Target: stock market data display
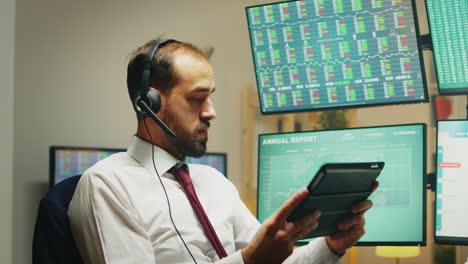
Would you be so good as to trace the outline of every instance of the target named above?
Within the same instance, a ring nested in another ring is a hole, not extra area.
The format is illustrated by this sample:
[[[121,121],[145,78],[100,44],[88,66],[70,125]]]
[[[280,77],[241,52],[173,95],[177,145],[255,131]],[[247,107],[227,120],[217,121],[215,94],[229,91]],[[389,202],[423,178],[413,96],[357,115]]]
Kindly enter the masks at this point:
[[[108,149],[90,148],[68,147],[50,147],[51,179],[51,185],[56,184],[72,176],[79,175],[100,160],[118,152],[125,151],[125,149]]]
[[[426,0],[426,6],[428,14],[430,29],[433,45],[433,49],[439,87],[439,93],[443,95],[468,94],[468,30],[468,0]]]
[[[422,60],[422,55],[417,39],[418,30],[416,23],[414,4],[410,1],[392,0],[387,1],[379,0],[302,0],[247,7],[246,11],[260,102],[262,114],[273,113],[316,110],[330,108],[427,101],[427,95]]]
[[[382,244],[417,245],[424,244],[425,238],[425,147],[425,125],[421,124],[405,125],[304,132],[269,134],[259,135],[257,218],[262,222],[276,212],[287,199],[300,188],[305,188],[312,179],[322,164],[327,163],[352,162],[374,162],[381,161],[385,162],[385,167],[379,177],[379,187],[370,197],[374,204],[373,208],[366,213],[366,234],[358,241],[362,245]]]
[[[436,242],[455,244],[468,244],[468,227],[466,224],[468,217],[468,213],[466,209],[468,202],[468,193],[466,189],[468,185],[468,120],[448,120],[438,122],[437,139],[437,178],[435,216],[435,238]]]
[[[203,156],[198,158],[192,157],[186,157],[186,162],[190,164],[200,164],[209,166],[215,168],[225,176],[227,176],[227,155],[226,153],[222,153],[206,152]]]

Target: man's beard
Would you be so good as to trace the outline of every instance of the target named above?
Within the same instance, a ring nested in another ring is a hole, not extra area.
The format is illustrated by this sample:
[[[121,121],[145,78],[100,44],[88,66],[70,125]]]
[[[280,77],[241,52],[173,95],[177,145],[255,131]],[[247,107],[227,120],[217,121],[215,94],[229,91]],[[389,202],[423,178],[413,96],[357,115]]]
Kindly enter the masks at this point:
[[[183,127],[181,123],[174,116],[169,109],[166,111],[167,123],[177,136],[174,138],[170,138],[174,147],[177,152],[183,156],[201,157],[206,151],[208,136],[202,135],[199,134],[200,130],[204,130],[207,131],[210,126],[210,122],[207,120],[200,120],[200,125],[193,131],[189,131]]]

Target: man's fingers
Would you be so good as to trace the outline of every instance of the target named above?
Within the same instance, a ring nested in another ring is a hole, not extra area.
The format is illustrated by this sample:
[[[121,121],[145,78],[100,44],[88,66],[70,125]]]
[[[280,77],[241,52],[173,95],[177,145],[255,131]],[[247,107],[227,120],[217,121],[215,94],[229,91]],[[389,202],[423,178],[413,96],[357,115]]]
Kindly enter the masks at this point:
[[[372,185],[371,188],[371,190],[369,191],[373,192],[378,188],[379,184],[379,182],[375,180]]]
[[[308,194],[308,190],[304,188],[295,193],[294,195],[287,200],[274,216],[274,221],[283,223],[289,215],[299,204]]]
[[[298,240],[304,237],[305,235],[314,230],[318,227],[319,223],[318,221],[312,221],[314,222],[309,222],[308,225],[291,236],[291,242],[295,243]]]
[[[301,238],[302,237],[306,234],[315,229],[318,225],[317,219],[320,217],[321,213],[319,210],[314,210],[312,213],[292,223],[288,223],[287,230],[288,233],[290,233],[290,240],[294,242]]]
[[[311,213],[293,222],[287,224],[285,230],[290,233],[295,233],[302,229],[306,228],[312,224],[313,225],[317,220],[320,217],[321,213],[319,210],[313,210]]]
[[[358,214],[344,220],[339,224],[338,223],[338,227],[337,227],[339,231],[347,231],[352,227],[357,228],[365,225],[365,220],[362,214]]]
[[[363,213],[372,207],[373,203],[371,202],[373,201],[367,200],[360,202],[354,205],[351,210],[353,214],[356,214]]]
[[[357,240],[365,234],[365,230],[363,226],[357,226],[352,230],[344,231],[340,231],[330,236],[332,240],[348,240],[356,242]]]

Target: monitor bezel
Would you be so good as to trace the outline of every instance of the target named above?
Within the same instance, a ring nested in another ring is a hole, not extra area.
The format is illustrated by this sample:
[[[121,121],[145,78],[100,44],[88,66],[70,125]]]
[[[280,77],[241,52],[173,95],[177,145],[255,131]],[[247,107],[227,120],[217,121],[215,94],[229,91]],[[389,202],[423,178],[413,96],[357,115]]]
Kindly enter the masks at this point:
[[[435,172],[436,178],[435,199],[433,209],[433,219],[434,223],[433,230],[434,242],[438,244],[457,245],[468,245],[468,237],[463,237],[441,236],[437,236],[436,233],[437,210],[437,198],[438,192],[437,188],[438,170],[438,166],[437,162],[439,157],[437,156],[439,155],[437,150],[439,145],[439,127],[440,123],[460,122],[464,122],[468,124],[468,119],[451,119],[449,120],[438,120],[436,130],[436,145],[435,166],[436,170]]]
[[[223,158],[223,165],[225,170],[224,174],[223,172],[219,172],[221,173],[227,178],[228,178],[227,173],[228,175],[227,161],[228,157],[226,152],[205,152],[202,157],[207,155],[220,156]],[[193,158],[195,157],[190,157]]]
[[[413,126],[421,126],[423,135],[422,136],[422,148],[423,156],[422,161],[423,171],[422,169],[423,176],[421,189],[423,189],[422,194],[423,194],[422,205],[422,241],[403,241],[381,242],[377,241],[363,242],[357,242],[355,246],[426,246],[427,236],[426,238],[427,226],[427,214],[426,210],[427,202],[427,127],[426,123],[408,123],[406,124],[397,124],[387,125],[369,126],[345,128],[322,130],[297,131],[291,132],[263,133],[258,135],[258,144],[257,148],[258,152],[257,157],[257,164],[260,164],[260,155],[259,155],[262,136],[273,135],[282,135],[298,133],[343,131],[348,130],[383,128]],[[259,200],[259,193],[257,189],[256,216],[258,220]],[[259,186],[259,180],[260,166],[257,165],[257,186]],[[309,242],[296,242],[296,245],[304,245]]]
[[[259,79],[257,75],[256,66],[257,68],[254,51],[252,35],[250,31],[250,22],[248,10],[252,8],[273,5],[278,5],[284,3],[297,2],[301,0],[288,0],[286,1],[282,1],[271,3],[262,4],[247,6],[245,7],[245,11],[247,19],[247,31],[249,35],[251,56],[255,73],[256,87],[260,111],[262,115],[266,115],[281,114],[319,111],[332,110],[347,109],[364,108],[391,105],[401,105],[425,103],[429,102],[428,86],[427,84],[422,44],[417,13],[416,0],[411,0],[413,14],[413,18],[415,26],[415,34],[418,50],[421,73],[421,78],[423,87],[424,98],[420,99],[415,99],[406,101],[394,102],[364,103],[356,105],[343,105],[320,107],[315,107],[300,109],[285,110],[265,111],[262,104],[259,86]]]
[[[100,147],[70,146],[65,146],[62,145],[58,146],[50,146],[49,149],[49,188],[51,188],[56,185],[55,168],[56,151],[61,150],[83,151],[101,151],[120,152],[124,152],[127,150],[124,148],[116,148],[104,147]]]
[[[429,13],[430,13],[427,7],[427,3],[431,0],[425,0],[425,3],[429,34],[431,37],[432,47],[432,51],[435,69],[435,73],[437,81],[437,87],[439,95],[444,96],[466,95],[468,95],[468,85],[467,87],[447,88],[440,88],[440,85],[438,71],[438,62],[436,61],[435,54],[435,48],[433,43],[434,43],[431,26],[431,17]]]

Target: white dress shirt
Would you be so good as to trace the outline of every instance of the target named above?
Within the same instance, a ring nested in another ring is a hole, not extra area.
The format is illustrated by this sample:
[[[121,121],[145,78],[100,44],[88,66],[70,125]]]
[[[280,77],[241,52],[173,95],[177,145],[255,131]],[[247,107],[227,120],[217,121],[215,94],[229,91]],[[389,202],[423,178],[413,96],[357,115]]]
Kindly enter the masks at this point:
[[[243,263],[240,250],[247,245],[260,226],[259,222],[249,211],[241,200],[234,185],[215,169],[202,165],[187,165],[199,199],[228,255],[220,261],[204,232],[182,188],[174,177],[167,171],[179,161],[162,149],[154,146],[154,159],[157,170],[153,167],[152,148],[150,144],[134,136],[127,152],[117,153],[99,162],[86,171],[81,178],[69,207],[69,219],[73,235],[80,253],[86,263],[153,263],[194,263],[172,223],[170,215],[187,246],[197,263]],[[288,263],[337,263],[339,259],[328,248],[324,239],[318,239],[298,249],[285,261]],[[170,209],[162,186],[156,173],[159,174],[170,203]]]

